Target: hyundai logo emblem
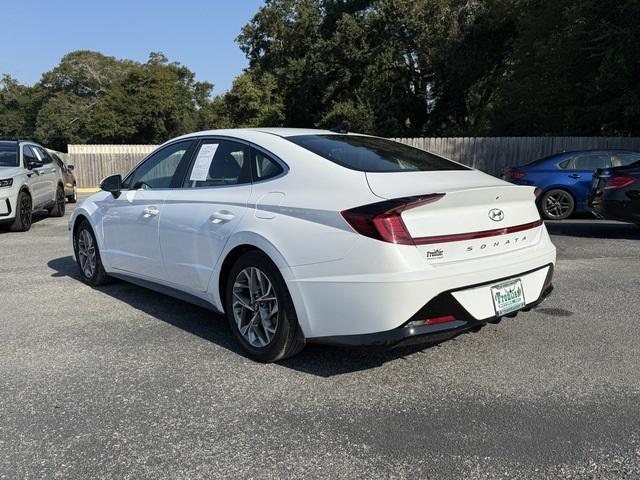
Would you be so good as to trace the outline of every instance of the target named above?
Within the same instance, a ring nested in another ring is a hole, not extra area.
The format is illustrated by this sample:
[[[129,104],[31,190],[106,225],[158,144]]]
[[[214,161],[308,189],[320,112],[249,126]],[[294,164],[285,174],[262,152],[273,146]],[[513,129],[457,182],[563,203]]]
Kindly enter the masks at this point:
[[[500,209],[495,208],[489,211],[488,215],[490,219],[496,222],[501,222],[504,218],[504,212]]]

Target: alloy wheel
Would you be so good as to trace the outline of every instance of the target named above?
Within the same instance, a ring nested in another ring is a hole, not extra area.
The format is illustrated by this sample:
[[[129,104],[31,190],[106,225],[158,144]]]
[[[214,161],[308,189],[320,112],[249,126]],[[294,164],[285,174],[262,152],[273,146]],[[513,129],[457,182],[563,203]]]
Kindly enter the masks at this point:
[[[233,287],[233,316],[240,335],[253,347],[262,348],[270,344],[276,333],[278,325],[278,300],[272,283],[265,273],[256,267],[247,267],[240,271],[236,277]]]
[[[546,214],[551,218],[564,218],[573,207],[573,200],[568,192],[558,191],[545,197],[543,208]]]
[[[20,204],[20,210],[19,215],[24,229],[27,230],[30,228],[32,221],[32,209],[31,200],[29,196],[23,194]]]
[[[93,277],[96,267],[96,252],[93,237],[89,231],[85,229],[81,229],[78,235],[78,255],[81,269],[85,277],[89,279]]]

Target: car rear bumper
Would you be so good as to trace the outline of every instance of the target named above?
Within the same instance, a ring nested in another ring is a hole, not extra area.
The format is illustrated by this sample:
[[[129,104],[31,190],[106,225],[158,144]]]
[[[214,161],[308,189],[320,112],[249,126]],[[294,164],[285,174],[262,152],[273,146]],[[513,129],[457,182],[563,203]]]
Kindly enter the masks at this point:
[[[404,325],[426,305],[448,291],[475,321],[488,321],[496,314],[490,287],[499,283],[504,279],[522,278],[526,304],[535,302],[543,293],[546,271],[555,264],[556,252],[544,228],[538,245],[511,252],[470,260],[435,265],[425,262],[424,255],[416,247],[391,248],[391,252],[371,253],[362,248],[356,249],[362,259],[356,267],[339,262],[292,268],[291,275],[286,280],[294,302],[300,325],[307,341],[314,342],[319,338],[371,334],[390,331]],[[369,272],[354,275],[349,272],[366,269],[368,261]],[[421,262],[427,266],[419,269],[411,268]],[[387,259],[393,252],[398,253],[396,258]]]
[[[630,207],[628,202],[611,199],[603,200],[600,198],[596,200],[591,199],[589,203],[589,209],[597,218],[615,220],[633,223],[640,223],[640,212],[636,212]]]
[[[458,294],[475,289],[489,288],[493,285],[513,277],[496,279],[482,285],[475,285],[442,293],[432,299],[401,326],[387,331],[364,334],[319,337],[308,339],[309,343],[316,343],[349,346],[366,346],[391,347],[434,342],[446,339],[468,330],[490,323],[497,323],[502,318],[495,315],[480,320],[471,315],[461,302]],[[525,304],[524,308],[504,316],[515,317],[518,313],[528,311],[540,304],[552,293],[553,289],[552,281],[554,269],[553,264],[549,264],[530,272],[524,272],[518,276],[524,278],[538,272],[545,272],[545,277],[542,291],[536,299]],[[415,325],[420,321],[431,318],[443,317],[450,316],[455,319],[449,322],[430,325]]]

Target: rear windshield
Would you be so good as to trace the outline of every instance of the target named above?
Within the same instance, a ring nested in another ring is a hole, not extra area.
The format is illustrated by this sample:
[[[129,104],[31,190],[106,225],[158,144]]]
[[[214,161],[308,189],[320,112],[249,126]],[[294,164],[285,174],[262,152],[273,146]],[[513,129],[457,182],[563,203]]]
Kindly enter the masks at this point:
[[[11,142],[0,142],[0,167],[7,167],[18,166],[18,152],[17,143]]]
[[[288,137],[288,140],[318,155],[347,168],[367,172],[433,171],[444,170],[469,170],[469,168],[425,151],[393,141],[380,138],[355,135],[308,135]]]

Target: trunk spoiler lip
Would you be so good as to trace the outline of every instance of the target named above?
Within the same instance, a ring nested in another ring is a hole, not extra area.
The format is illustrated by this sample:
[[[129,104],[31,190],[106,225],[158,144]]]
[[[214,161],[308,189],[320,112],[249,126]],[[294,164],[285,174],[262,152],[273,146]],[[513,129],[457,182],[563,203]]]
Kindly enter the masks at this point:
[[[423,245],[453,242],[478,239],[515,233],[537,228],[543,225],[543,221],[539,219],[535,221],[523,224],[495,229],[481,231],[442,235],[413,238],[415,245]]]

